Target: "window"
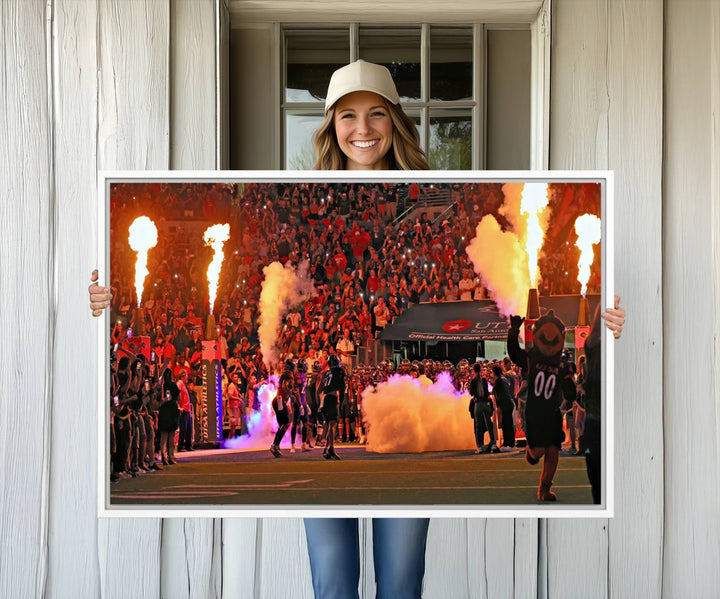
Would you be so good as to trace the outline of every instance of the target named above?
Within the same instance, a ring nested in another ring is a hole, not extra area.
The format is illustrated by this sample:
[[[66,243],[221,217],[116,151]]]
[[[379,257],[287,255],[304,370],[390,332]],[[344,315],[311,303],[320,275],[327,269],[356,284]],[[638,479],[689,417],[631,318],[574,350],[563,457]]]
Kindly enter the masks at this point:
[[[282,53],[283,76],[281,112],[283,116],[283,166],[287,169],[310,169],[314,163],[314,153],[311,136],[324,117],[324,97],[331,74],[337,68],[359,58],[387,66],[395,80],[404,110],[416,121],[423,148],[427,153],[431,169],[478,169],[486,167],[486,77],[485,58],[488,54],[488,42],[504,41],[501,35],[488,36],[483,25],[447,25],[377,26],[355,25],[321,28],[285,28],[282,32]],[[503,158],[491,161],[494,168],[529,168],[530,70],[529,29],[519,30],[528,40],[520,50],[520,69],[513,56],[507,66],[526,88],[526,115],[527,131],[515,132],[517,118],[508,123],[508,135],[516,141],[513,150],[517,155],[518,147],[526,148],[509,162]],[[505,78],[501,67],[494,70],[499,78]],[[517,94],[506,86],[502,93]],[[502,56],[508,55],[506,42]],[[504,125],[496,122],[495,130]]]

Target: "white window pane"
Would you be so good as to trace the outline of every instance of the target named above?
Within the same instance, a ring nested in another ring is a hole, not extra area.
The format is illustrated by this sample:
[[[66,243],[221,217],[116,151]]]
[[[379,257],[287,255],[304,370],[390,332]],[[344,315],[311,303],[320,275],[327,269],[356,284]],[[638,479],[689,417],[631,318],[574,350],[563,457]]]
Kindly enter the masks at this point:
[[[428,157],[431,168],[439,170],[446,170],[450,169],[463,170],[471,169],[472,161],[472,121],[470,111],[466,109],[432,109],[430,113],[430,120],[429,124],[430,138]]]
[[[311,170],[315,161],[315,153],[312,141],[312,135],[323,121],[324,115],[320,113],[287,113],[285,120],[285,169],[300,170]]]
[[[421,100],[421,27],[399,28],[369,28],[361,27],[359,31],[359,58],[371,62],[386,66],[390,71],[397,87],[401,102]]]
[[[349,29],[334,29],[332,30],[295,31],[286,31],[285,37],[286,51],[286,87],[284,96],[286,102],[313,102],[324,101],[329,81],[333,72],[350,61]]]
[[[473,31],[471,27],[454,28],[440,27],[432,27],[430,38],[430,99],[434,101],[446,101],[473,100]]]

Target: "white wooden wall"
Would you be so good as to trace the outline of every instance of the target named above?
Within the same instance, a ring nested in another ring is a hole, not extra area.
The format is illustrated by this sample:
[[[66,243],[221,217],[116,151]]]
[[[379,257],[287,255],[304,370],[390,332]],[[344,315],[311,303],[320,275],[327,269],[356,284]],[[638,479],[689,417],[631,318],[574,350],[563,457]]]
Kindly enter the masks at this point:
[[[227,26],[226,0],[6,0],[0,3],[0,221],[6,229],[0,239],[0,408],[0,597],[103,597],[310,597],[311,587],[302,523],[298,520],[96,520],[96,388],[95,321],[89,315],[86,290],[97,247],[95,179],[96,169],[216,168],[224,158],[223,107],[217,96],[217,19]],[[430,524],[425,597],[717,597],[720,584],[720,101],[720,2],[699,0],[554,0],[552,18],[550,168],[613,169],[616,173],[616,283],[630,316],[625,333],[616,350],[616,517],[609,521],[435,520]],[[372,559],[363,570],[363,590],[372,596]],[[369,534],[364,523],[365,554],[371,556]]]

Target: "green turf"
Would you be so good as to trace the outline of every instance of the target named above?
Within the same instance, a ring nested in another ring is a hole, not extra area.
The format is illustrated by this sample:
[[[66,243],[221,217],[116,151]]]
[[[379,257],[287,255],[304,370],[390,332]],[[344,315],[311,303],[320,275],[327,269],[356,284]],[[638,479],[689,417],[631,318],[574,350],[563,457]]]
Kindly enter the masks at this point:
[[[520,452],[512,454],[476,455],[468,451],[437,452],[421,454],[372,454],[357,446],[337,448],[342,461],[325,461],[319,450],[292,454],[283,449],[283,458],[274,459],[267,451],[237,452],[208,455],[203,452],[179,454],[179,464],[110,485],[111,505],[177,505],[186,507],[239,505],[266,506],[346,505],[495,506],[507,505],[537,507],[536,492],[542,463],[531,467]],[[584,458],[562,454],[554,483],[559,505],[592,504]]]

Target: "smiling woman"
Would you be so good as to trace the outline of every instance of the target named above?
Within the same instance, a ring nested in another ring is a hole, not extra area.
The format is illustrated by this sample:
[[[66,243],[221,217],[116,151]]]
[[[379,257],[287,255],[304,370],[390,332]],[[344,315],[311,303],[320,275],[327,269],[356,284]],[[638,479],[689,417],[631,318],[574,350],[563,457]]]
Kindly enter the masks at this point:
[[[392,144],[392,124],[386,104],[382,97],[375,93],[366,91],[357,91],[345,96],[338,101],[334,113],[334,124],[338,143],[342,152],[346,155],[346,170],[374,170],[387,169],[389,165],[387,154]]]
[[[314,170],[428,170],[429,166],[419,144],[418,134],[414,124],[400,106],[398,94],[388,68],[359,60],[337,70],[331,78],[325,104],[325,119],[313,137],[317,157]]]

